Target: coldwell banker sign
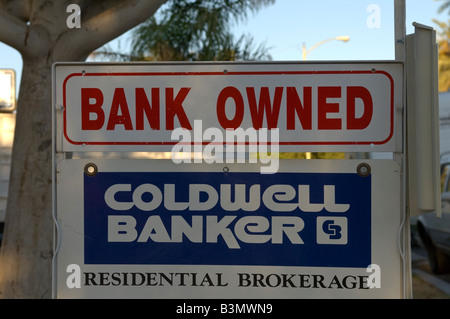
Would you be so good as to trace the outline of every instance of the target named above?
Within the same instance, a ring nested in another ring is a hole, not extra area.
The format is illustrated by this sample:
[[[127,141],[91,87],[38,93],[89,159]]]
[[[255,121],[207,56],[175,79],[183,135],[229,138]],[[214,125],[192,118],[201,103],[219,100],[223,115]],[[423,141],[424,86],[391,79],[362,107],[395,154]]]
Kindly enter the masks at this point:
[[[84,176],[84,228],[86,238],[84,255],[86,264],[135,264],[222,265],[289,266],[348,267],[367,267],[371,260],[371,218],[371,178],[345,173],[278,173],[261,178],[260,172],[160,172],[132,173],[100,172],[93,176]]]
[[[57,245],[54,262],[54,293],[57,298],[256,298],[384,298],[401,296],[401,262],[397,248],[398,231],[401,227],[400,170],[396,162],[388,160],[317,160],[277,160],[269,173],[261,168],[266,162],[240,158],[197,162],[183,161],[92,157],[88,151],[146,152],[164,149],[195,150],[199,146],[204,155],[207,147],[229,146],[227,133],[241,129],[276,130],[276,138],[246,142],[288,150],[365,150],[394,151],[400,148],[396,107],[401,104],[401,64],[387,63],[367,65],[293,64],[169,64],[115,65],[61,64],[54,67],[55,121],[55,221],[57,228]],[[374,279],[371,264],[385,270]]]

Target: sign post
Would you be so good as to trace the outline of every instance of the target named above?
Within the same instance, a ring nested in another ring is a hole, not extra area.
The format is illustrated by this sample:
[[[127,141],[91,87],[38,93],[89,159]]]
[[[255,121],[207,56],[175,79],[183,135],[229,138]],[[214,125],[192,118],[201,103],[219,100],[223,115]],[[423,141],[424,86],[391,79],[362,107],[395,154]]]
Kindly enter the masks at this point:
[[[85,297],[182,298],[310,298],[328,297],[333,298],[398,298],[403,296],[403,277],[397,244],[398,231],[401,227],[401,177],[399,163],[390,160],[279,160],[272,155],[269,162],[262,159],[209,157],[205,155],[245,146],[257,152],[292,151],[400,152],[402,148],[401,117],[403,70],[402,63],[340,64],[268,63],[128,64],[103,65],[70,63],[54,65],[55,91],[55,216],[58,245],[55,254],[55,298]],[[199,152],[204,156],[197,161],[141,159],[149,152],[168,151]],[[92,151],[99,151],[109,156],[93,157]]]

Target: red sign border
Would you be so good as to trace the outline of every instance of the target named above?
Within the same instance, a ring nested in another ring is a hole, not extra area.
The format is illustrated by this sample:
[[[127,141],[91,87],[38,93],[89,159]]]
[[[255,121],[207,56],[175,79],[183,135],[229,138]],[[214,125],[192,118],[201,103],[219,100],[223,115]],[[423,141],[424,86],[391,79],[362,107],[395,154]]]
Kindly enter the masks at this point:
[[[179,76],[218,76],[241,75],[301,75],[348,74],[352,75],[363,74],[383,74],[389,79],[391,88],[390,101],[390,131],[388,137],[382,141],[317,141],[313,142],[309,141],[297,142],[293,141],[285,142],[278,142],[277,145],[380,145],[385,144],[390,141],[394,133],[394,81],[392,77],[387,71],[372,69],[371,70],[335,71],[239,71],[217,72],[124,72],[102,73],[73,73],[68,75],[63,82],[63,133],[65,138],[70,144],[77,145],[157,145],[161,146],[174,145],[180,142],[172,141],[124,142],[111,142],[107,141],[99,142],[80,142],[72,140],[68,135],[67,130],[67,119],[66,112],[67,108],[66,97],[67,83],[70,78],[77,76],[87,77],[88,76]],[[196,142],[191,142],[192,146]],[[203,144],[209,144],[207,141]]]

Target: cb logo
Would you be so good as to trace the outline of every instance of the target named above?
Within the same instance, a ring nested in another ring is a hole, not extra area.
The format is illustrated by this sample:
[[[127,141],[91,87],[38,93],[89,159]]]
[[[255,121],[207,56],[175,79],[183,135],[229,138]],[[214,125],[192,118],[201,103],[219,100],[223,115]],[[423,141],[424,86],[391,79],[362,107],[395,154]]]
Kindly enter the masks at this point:
[[[317,217],[317,244],[338,244],[343,245],[347,244],[347,217]]]

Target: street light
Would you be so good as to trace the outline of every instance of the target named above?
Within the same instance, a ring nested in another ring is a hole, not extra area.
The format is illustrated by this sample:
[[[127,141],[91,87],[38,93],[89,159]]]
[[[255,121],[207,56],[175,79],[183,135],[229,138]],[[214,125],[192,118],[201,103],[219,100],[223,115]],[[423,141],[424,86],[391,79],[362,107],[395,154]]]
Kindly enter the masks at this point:
[[[350,38],[349,36],[337,36],[337,37],[326,39],[314,45],[308,50],[307,51],[305,43],[303,43],[302,50],[302,56],[303,60],[306,60],[307,54],[308,54],[313,50],[319,46],[327,42],[336,40],[339,41],[347,42],[351,39]],[[311,152],[306,152],[306,159],[311,159]]]
[[[303,60],[306,60],[307,54],[308,54],[313,50],[319,46],[327,42],[336,40],[339,41],[347,42],[351,39],[350,38],[349,36],[338,36],[336,37],[327,39],[317,43],[309,49],[307,51],[306,46],[303,42],[302,52],[303,56]]]

